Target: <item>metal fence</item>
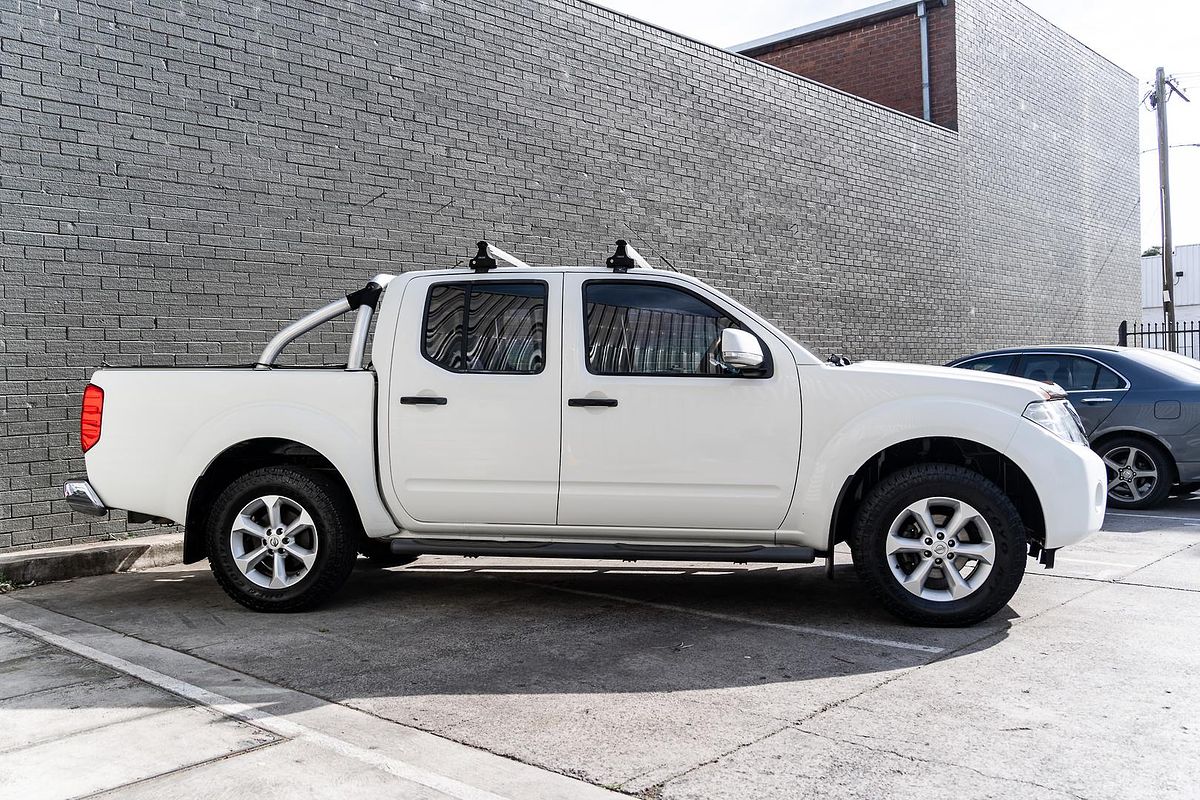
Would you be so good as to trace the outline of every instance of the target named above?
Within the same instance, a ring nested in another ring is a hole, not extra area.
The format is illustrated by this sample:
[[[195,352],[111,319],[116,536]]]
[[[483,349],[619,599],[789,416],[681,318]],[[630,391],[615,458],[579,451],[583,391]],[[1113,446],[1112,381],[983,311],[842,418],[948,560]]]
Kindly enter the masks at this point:
[[[1118,329],[1118,344],[1122,346],[1169,350],[1194,358],[1200,358],[1200,322],[1177,322],[1170,327],[1165,323],[1131,323],[1123,320]]]

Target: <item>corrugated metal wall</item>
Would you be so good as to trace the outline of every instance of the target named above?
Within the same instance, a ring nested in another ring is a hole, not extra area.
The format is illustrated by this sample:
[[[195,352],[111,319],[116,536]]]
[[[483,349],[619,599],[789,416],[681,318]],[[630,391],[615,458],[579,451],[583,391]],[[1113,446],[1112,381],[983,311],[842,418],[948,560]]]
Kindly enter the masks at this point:
[[[1183,276],[1176,279],[1175,287],[1176,319],[1182,321],[1200,320],[1200,243],[1175,247],[1173,265],[1175,272],[1184,272]],[[1143,322],[1163,322],[1162,297],[1161,256],[1141,257]]]

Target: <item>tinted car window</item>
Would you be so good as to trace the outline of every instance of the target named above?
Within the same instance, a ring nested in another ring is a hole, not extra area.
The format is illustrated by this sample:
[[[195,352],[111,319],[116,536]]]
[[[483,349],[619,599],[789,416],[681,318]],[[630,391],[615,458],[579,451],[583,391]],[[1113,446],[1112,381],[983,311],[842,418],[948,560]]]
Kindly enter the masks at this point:
[[[657,284],[606,282],[586,283],[584,290],[587,360],[588,369],[595,374],[617,375],[728,376],[740,373],[719,361],[721,332],[725,327],[742,327],[721,310],[688,292]]]
[[[437,284],[430,289],[426,307],[423,353],[427,359],[448,370],[461,371],[465,362],[463,334],[464,330],[466,286],[457,284]]]
[[[964,363],[956,365],[957,367],[980,371],[1001,374],[1007,374],[1011,367],[1015,356],[1011,355],[998,355],[977,359]]]
[[[1099,365],[1094,361],[1076,356],[1034,353],[1025,355],[1020,368],[1020,376],[1039,381],[1056,383],[1067,391],[1091,390],[1096,380]]]
[[[1111,370],[1100,366],[1096,379],[1094,388],[1098,390],[1105,390],[1120,389],[1125,387],[1125,383],[1120,376]]]
[[[482,281],[471,283],[443,283],[431,287],[426,306],[423,352],[426,358],[449,371],[491,373],[538,373],[544,367],[547,286],[543,283]]]

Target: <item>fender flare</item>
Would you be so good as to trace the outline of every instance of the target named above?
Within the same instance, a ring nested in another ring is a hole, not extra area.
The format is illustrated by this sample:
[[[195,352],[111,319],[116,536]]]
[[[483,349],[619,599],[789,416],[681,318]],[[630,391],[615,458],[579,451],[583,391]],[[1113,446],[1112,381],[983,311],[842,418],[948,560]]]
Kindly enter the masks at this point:
[[[888,448],[910,441],[928,438],[946,438],[970,441],[1006,455],[1021,418],[1011,410],[984,402],[956,398],[936,399],[918,396],[902,398],[872,407],[846,421],[830,436],[814,448],[802,446],[799,477],[791,510],[783,528],[805,532],[806,543],[814,542],[817,549],[827,549],[830,524],[847,481],[872,459]]]
[[[298,404],[289,404],[286,415],[280,415],[278,402],[240,406],[209,421],[192,434],[179,452],[166,483],[167,501],[176,520],[188,520],[196,488],[215,462],[232,448],[253,440],[276,439],[294,442],[317,453],[330,463],[346,485],[366,532],[377,535],[394,532],[400,528],[378,494],[373,442],[340,420],[313,408]],[[367,418],[363,431],[374,432],[373,421]],[[369,407],[362,412],[369,416],[374,410]]]

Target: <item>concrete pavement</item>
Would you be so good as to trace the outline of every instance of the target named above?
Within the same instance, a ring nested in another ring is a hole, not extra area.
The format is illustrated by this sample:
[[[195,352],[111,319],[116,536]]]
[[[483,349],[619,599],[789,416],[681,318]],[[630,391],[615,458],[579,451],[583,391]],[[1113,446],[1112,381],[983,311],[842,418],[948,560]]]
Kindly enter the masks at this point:
[[[496,800],[526,798],[602,800],[615,794],[556,773],[529,766],[238,673],[200,659],[9,598],[0,598],[0,772],[5,790],[19,798],[118,797],[292,798],[313,797]]]
[[[930,630],[901,625],[875,608],[844,562],[831,584],[819,568],[428,558],[400,570],[360,569],[334,604],[308,614],[271,616],[248,613],[224,597],[204,568],[174,567],[38,587],[0,597],[0,615],[64,641],[19,631],[6,634],[2,671],[24,675],[22,693],[0,702],[0,720],[10,719],[20,703],[42,738],[16,739],[0,755],[50,753],[55,743],[121,741],[115,734],[70,732],[90,719],[61,709],[99,707],[113,729],[144,724],[146,709],[180,726],[214,713],[204,745],[177,755],[202,761],[177,767],[118,793],[149,793],[164,785],[187,797],[209,786],[239,788],[244,775],[283,791],[263,776],[375,776],[373,795],[437,796],[439,776],[506,797],[579,797],[608,788],[652,798],[835,797],[926,797],[939,790],[965,797],[1128,798],[1193,796],[1200,745],[1200,698],[1192,679],[1200,664],[1200,503],[1179,500],[1163,511],[1142,515],[1111,514],[1104,534],[1061,553],[1053,572],[1033,566],[1010,608],[985,624],[966,630]],[[227,699],[225,704],[145,680],[104,662],[107,656]],[[95,680],[102,703],[63,694]],[[268,712],[270,721],[231,712]],[[396,762],[371,763],[364,750]]]

